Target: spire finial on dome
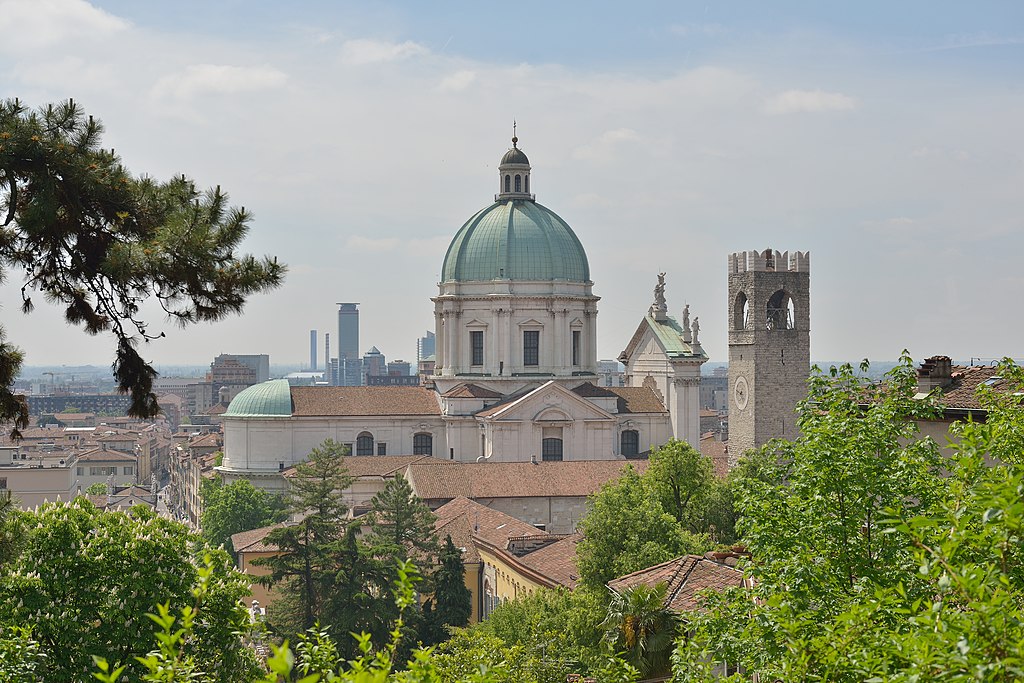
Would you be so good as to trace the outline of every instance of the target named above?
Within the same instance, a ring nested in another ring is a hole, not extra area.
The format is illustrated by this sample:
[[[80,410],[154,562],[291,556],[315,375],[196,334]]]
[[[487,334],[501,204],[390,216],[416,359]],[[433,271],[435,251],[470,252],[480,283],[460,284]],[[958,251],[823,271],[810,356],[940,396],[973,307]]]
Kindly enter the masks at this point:
[[[517,144],[518,140],[516,133],[517,124],[515,119],[514,118],[513,125],[513,136],[512,138],[513,148],[517,148]]]

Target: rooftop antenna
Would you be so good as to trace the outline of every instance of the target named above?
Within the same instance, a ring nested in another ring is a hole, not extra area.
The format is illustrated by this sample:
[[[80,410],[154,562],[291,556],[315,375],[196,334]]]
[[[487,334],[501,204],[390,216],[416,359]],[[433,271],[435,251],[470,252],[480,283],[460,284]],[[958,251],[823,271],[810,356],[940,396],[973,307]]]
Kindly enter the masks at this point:
[[[517,144],[518,140],[516,132],[517,124],[515,119],[514,118],[513,125],[513,135],[512,139],[513,147],[517,149]]]

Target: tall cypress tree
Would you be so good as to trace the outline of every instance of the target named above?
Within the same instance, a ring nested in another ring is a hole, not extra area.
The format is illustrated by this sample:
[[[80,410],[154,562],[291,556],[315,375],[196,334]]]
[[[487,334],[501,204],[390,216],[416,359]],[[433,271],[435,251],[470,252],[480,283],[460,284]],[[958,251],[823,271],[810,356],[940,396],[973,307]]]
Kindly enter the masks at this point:
[[[468,624],[472,611],[472,598],[470,590],[465,586],[465,569],[461,550],[454,545],[449,534],[439,554],[437,570],[434,575],[434,596],[425,608],[425,618],[428,625],[423,639],[430,644],[442,642],[450,637],[446,626],[463,627]]]

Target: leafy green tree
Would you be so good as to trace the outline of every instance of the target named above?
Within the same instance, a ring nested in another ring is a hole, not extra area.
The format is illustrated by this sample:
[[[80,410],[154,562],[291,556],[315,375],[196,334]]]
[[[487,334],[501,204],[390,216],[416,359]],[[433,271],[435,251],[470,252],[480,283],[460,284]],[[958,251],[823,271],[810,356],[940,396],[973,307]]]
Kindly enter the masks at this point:
[[[51,504],[28,514],[28,533],[23,550],[0,581],[0,626],[31,628],[31,637],[46,655],[38,662],[39,679],[58,683],[82,680],[83,672],[92,669],[92,654],[102,654],[126,666],[126,680],[139,681],[143,667],[133,658],[145,655],[151,649],[157,626],[144,615],[165,600],[188,605],[207,555],[210,569],[202,619],[196,621],[194,637],[184,646],[212,682],[250,681],[256,668],[252,653],[244,647],[239,634],[247,628],[248,616],[240,601],[248,592],[247,582],[234,569],[226,553],[213,551],[183,526],[139,507],[126,512],[99,511],[83,497],[66,504]]]
[[[253,218],[246,210],[229,207],[226,195],[218,188],[201,193],[184,175],[163,183],[129,174],[113,151],[101,148],[102,125],[71,100],[30,112],[19,100],[0,101],[0,280],[9,271],[24,271],[22,311],[29,313],[34,304],[29,292],[38,291],[46,299],[64,307],[67,323],[83,326],[87,334],[112,333],[117,347],[113,368],[120,389],[131,394],[130,416],[155,417],[159,409],[151,384],[157,372],[136,351],[137,340],[159,338],[139,316],[142,301],[154,298],[171,318],[181,325],[216,320],[241,310],[248,296],[280,285],[285,269],[276,260],[235,254]],[[14,396],[10,388],[24,356],[0,337],[0,421],[13,421],[14,430],[27,425],[26,403]]]
[[[749,468],[757,474],[738,480],[739,529],[755,561],[747,568],[755,587],[706,596],[703,611],[687,616],[688,638],[677,647],[675,676],[682,681],[704,681],[714,662],[728,662],[767,679],[848,681],[1015,680],[1020,678],[1024,590],[1018,535],[1024,523],[1024,474],[1014,465],[985,466],[985,455],[1003,450],[1024,421],[1020,403],[1012,400],[991,414],[986,424],[968,423],[961,426],[960,445],[944,460],[934,442],[918,435],[915,420],[936,416],[933,399],[919,397],[911,359],[905,357],[880,386],[865,382],[848,365],[811,378],[809,399],[801,406],[801,437],[792,443],[772,443]]]
[[[714,479],[712,462],[685,442],[673,439],[664,445],[652,450],[649,467],[644,476],[650,483],[652,489],[658,497],[664,510],[673,516],[682,527],[692,533],[701,533],[707,530],[706,517],[709,504],[709,495]]]
[[[605,639],[625,655],[625,659],[638,670],[643,678],[665,676],[671,671],[670,658],[672,654],[677,625],[676,617],[665,605],[668,584],[660,583],[655,586],[638,585],[612,595],[604,625],[606,629]]]
[[[714,544],[706,534],[694,534],[684,529],[673,515],[666,511],[648,479],[638,475],[630,466],[619,480],[604,485],[588,502],[588,512],[579,525],[584,537],[577,547],[577,561],[581,583],[592,588],[600,588],[613,578],[657,564],[687,553],[703,553]]]
[[[0,680],[4,683],[35,683],[42,680],[42,663],[45,657],[39,642],[32,638],[31,629],[21,626],[9,626],[0,631]]]
[[[258,528],[282,521],[286,518],[285,503],[282,497],[253,486],[248,480],[241,479],[225,486],[218,478],[204,481],[200,493],[203,505],[201,521],[202,535],[215,547],[223,546],[234,555],[230,540],[233,534]]]
[[[25,536],[25,523],[26,513],[22,513],[16,505],[16,500],[10,490],[0,491],[0,571],[17,558],[21,551]]]
[[[336,571],[334,559],[346,530],[348,508],[342,493],[351,486],[352,480],[347,474],[344,463],[345,446],[331,440],[327,440],[311,452],[307,461],[296,466],[295,473],[289,480],[288,511],[301,520],[273,530],[267,537],[267,543],[278,548],[279,554],[253,561],[270,569],[270,573],[260,579],[265,585],[279,587],[280,591],[297,603],[298,615],[287,615],[288,610],[275,610],[279,614],[284,613],[284,620],[275,625],[287,631],[300,632],[312,628],[321,617],[327,590]]]
[[[424,606],[426,629],[423,640],[428,644],[434,644],[445,641],[449,635],[448,627],[463,627],[467,625],[472,613],[472,596],[465,584],[465,568],[461,551],[453,544],[450,534],[441,549],[438,560],[439,565],[434,575],[434,592],[432,598]]]
[[[107,485],[102,482],[97,482],[90,485],[84,490],[87,495],[105,495],[107,492]]]

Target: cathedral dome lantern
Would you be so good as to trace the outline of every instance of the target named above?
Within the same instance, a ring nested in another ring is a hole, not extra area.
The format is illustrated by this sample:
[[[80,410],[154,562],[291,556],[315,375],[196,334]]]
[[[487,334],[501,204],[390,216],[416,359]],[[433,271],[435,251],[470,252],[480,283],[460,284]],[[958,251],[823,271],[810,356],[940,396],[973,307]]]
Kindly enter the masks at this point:
[[[504,154],[498,166],[499,176],[499,191],[495,197],[495,201],[503,201],[509,199],[522,199],[530,201],[535,200],[535,195],[531,194],[530,183],[531,166],[528,158],[524,152],[518,148],[518,138],[513,134],[512,141],[513,146]]]

